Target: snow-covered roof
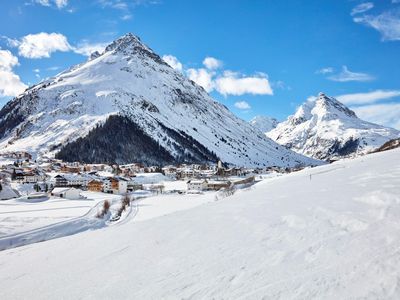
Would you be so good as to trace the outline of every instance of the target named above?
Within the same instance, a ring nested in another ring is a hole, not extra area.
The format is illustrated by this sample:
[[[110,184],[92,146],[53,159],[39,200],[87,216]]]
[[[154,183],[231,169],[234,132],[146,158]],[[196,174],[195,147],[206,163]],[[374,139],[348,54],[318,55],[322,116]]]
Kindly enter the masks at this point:
[[[75,190],[79,191],[81,190],[71,187],[57,187],[53,189],[52,192],[52,193],[57,194],[63,193],[70,190]]]
[[[2,184],[2,189],[0,192],[0,200],[5,200],[13,198],[16,198],[20,196],[17,191],[14,190],[9,186],[3,183]]]

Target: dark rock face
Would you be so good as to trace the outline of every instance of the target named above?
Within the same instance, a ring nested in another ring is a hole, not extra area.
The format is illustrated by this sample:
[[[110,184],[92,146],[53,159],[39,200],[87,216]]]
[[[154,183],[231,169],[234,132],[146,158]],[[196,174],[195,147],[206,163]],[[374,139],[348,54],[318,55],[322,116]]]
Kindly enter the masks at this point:
[[[336,142],[330,147],[328,152],[339,155],[340,156],[346,156],[356,152],[359,145],[359,141],[360,140],[351,138],[343,143],[342,143],[338,141],[334,141]]]
[[[36,101],[38,97],[35,90],[31,92],[26,94],[22,97],[16,98],[6,104],[0,111],[0,139],[7,135],[10,132],[19,125],[26,119],[30,112],[34,110]],[[26,106],[26,109],[22,108]]]
[[[387,142],[373,152],[380,152],[395,149],[400,147],[400,138],[396,139],[393,139]]]
[[[211,151],[192,137],[181,130],[179,132],[165,126],[163,124],[159,123],[167,135],[176,141],[174,144],[175,151],[178,155],[175,161],[179,163],[183,162],[194,163],[201,163],[216,162],[220,159]]]
[[[178,132],[164,126],[163,129],[179,143],[173,144],[178,155],[174,157],[157,142],[147,135],[135,122],[124,116],[115,115],[109,117],[105,123],[96,127],[86,136],[61,147],[60,151],[56,154],[56,158],[71,162],[75,161],[79,161],[87,163],[116,163],[120,164],[136,162],[141,162],[147,165],[163,165],[173,163],[202,163],[215,162],[219,159],[211,152],[202,145],[189,136],[182,132]]]

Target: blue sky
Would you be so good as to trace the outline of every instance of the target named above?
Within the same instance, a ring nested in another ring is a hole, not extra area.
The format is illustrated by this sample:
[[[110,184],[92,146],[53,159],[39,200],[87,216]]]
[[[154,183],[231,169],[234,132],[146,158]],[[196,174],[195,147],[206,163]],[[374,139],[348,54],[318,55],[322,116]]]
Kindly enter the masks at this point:
[[[148,45],[186,75],[208,89],[213,97],[226,105],[239,116],[247,120],[257,115],[268,115],[283,120],[308,98],[322,91],[329,95],[335,96],[355,110],[362,118],[382,124],[400,128],[400,0],[359,1],[355,0],[306,0],[302,1],[244,0],[195,1],[183,0],[22,0],[1,0],[0,21],[0,106],[24,88],[84,60],[91,50],[100,49],[116,38],[128,32],[136,34]]]

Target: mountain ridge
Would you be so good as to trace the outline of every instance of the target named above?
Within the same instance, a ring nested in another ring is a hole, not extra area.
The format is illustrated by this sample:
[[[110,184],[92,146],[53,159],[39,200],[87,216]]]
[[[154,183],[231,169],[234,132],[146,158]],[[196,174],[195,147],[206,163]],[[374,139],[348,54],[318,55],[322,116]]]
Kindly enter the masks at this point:
[[[32,87],[8,103],[0,112],[0,128],[4,129],[0,137],[0,145],[1,151],[27,150],[35,155],[52,157],[64,147],[80,138],[84,139],[98,125],[105,124],[110,117],[116,115],[127,118],[172,156],[178,162],[183,148],[186,153],[183,157],[195,157],[200,144],[208,150],[203,152],[208,158],[212,154],[229,164],[255,167],[308,165],[321,163],[290,151],[257,132],[246,122],[233,115],[225,106],[215,101],[200,87],[180,73],[173,69],[133,34],[126,34],[106,47],[103,53],[94,55],[87,61],[72,67],[47,80]],[[190,137],[197,142],[183,144]],[[63,157],[68,160],[73,158]]]
[[[267,133],[267,136],[284,146],[294,151],[317,159],[328,160],[360,155],[368,153],[379,147],[388,141],[396,137],[400,136],[400,132],[396,130],[361,120],[357,116],[354,112],[336,99],[325,95],[324,93],[320,93],[316,99],[309,100],[301,105],[297,110],[294,115],[288,117],[287,120],[281,123],[274,129]]]
[[[258,115],[251,119],[249,122],[252,126],[258,129],[262,132],[265,133],[270,131],[275,128],[279,123],[279,122],[276,118],[260,115]]]

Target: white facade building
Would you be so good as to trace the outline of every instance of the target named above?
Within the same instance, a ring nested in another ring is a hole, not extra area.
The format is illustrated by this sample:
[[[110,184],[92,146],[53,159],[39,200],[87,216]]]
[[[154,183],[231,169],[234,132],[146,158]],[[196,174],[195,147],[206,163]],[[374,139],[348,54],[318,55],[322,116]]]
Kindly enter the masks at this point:
[[[54,188],[52,192],[51,193],[52,196],[63,198],[71,200],[76,200],[81,199],[83,198],[80,193],[83,191],[79,189],[66,187],[67,188]]]
[[[193,191],[202,191],[207,189],[208,185],[208,184],[207,180],[189,180],[187,183],[187,189]]]

